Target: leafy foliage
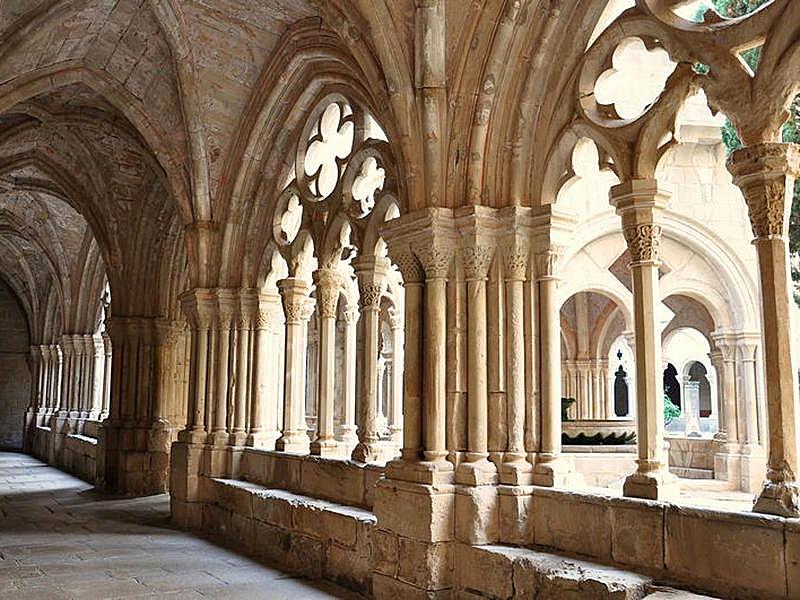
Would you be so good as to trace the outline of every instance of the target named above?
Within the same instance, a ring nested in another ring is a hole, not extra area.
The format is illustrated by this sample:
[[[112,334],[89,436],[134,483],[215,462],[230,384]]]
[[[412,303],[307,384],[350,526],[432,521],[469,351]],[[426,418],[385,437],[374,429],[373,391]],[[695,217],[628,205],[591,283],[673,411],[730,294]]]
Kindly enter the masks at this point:
[[[672,401],[668,396],[664,395],[664,419],[665,425],[667,425],[680,416],[681,412],[680,408],[675,404]]]

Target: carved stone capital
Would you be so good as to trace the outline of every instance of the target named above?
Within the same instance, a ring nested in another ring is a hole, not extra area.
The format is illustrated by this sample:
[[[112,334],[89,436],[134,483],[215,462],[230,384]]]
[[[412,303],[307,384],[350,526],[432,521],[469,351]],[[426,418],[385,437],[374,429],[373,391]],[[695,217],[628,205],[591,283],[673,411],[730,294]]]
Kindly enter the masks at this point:
[[[508,281],[524,281],[526,278],[530,253],[530,249],[528,245],[516,239],[508,243],[504,249],[503,255],[505,268],[505,279]]]
[[[295,278],[287,278],[278,282],[279,289],[283,302],[284,311],[287,324],[297,324],[305,322],[310,315],[308,310],[307,303],[309,290],[308,286],[303,280]]]
[[[427,279],[446,279],[449,273],[454,253],[453,247],[449,245],[434,243],[429,244],[416,250],[416,253],[419,258],[425,273]]]
[[[381,283],[375,282],[366,282],[359,280],[358,289],[359,287],[359,305],[362,310],[374,309],[377,310],[380,306],[380,302],[384,292],[384,287]]]
[[[421,283],[424,279],[424,271],[419,261],[410,249],[392,254],[392,259],[395,265],[399,268],[405,284]]]
[[[550,279],[556,277],[559,255],[558,250],[554,247],[548,248],[536,254],[535,258],[536,272],[537,279]]]
[[[661,226],[653,223],[642,223],[624,226],[623,232],[631,257],[633,263],[658,262],[660,257],[661,237],[662,230]]]
[[[734,152],[729,159],[727,166],[733,177],[734,182],[741,190],[747,203],[753,234],[756,239],[769,239],[775,237],[786,237],[788,233],[788,218],[792,200],[794,180],[800,173],[800,150],[796,145],[776,143],[769,143],[743,148]]]
[[[330,269],[319,269],[313,275],[316,287],[316,296],[319,313],[322,318],[336,318],[340,290],[341,288],[341,279],[338,273]]]
[[[470,243],[463,248],[462,252],[462,256],[465,278],[468,280],[483,280],[487,279],[488,272],[494,255],[493,249],[487,245],[483,245],[476,243]]]

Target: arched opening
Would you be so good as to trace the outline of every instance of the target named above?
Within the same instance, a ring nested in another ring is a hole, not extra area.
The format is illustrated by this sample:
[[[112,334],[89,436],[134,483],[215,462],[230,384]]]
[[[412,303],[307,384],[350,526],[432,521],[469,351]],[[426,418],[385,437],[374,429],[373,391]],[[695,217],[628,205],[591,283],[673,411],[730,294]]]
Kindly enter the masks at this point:
[[[702,363],[697,361],[690,364],[688,373],[689,379],[687,383],[696,383],[698,386],[698,398],[699,416],[702,418],[707,418],[711,416],[712,412],[711,386],[707,376],[707,369]]]
[[[614,374],[614,413],[616,417],[627,417],[630,411],[628,379],[628,375],[621,363],[622,352],[618,350],[617,359],[621,362]]]
[[[26,316],[19,300],[14,292],[4,279],[0,278],[0,347],[0,449],[22,450],[27,407],[31,401],[32,385],[32,373],[29,365],[31,357],[29,330]]]
[[[665,397],[669,399],[677,408],[681,409],[681,385],[678,379],[678,371],[672,363],[668,363],[663,375],[663,384]]]

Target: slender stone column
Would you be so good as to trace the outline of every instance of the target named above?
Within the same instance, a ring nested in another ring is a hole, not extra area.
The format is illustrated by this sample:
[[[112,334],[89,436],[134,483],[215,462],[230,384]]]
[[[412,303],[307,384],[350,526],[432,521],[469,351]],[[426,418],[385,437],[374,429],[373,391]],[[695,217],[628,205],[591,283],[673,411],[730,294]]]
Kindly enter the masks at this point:
[[[190,322],[191,349],[189,387],[189,406],[186,428],[179,435],[179,441],[197,444],[206,442],[207,433],[206,415],[208,407],[206,406],[209,395],[209,387],[212,383],[209,377],[212,365],[212,357],[210,351],[211,324],[214,318],[214,298],[209,290],[204,289],[191,291],[182,297],[184,312],[189,318]],[[115,354],[114,361],[119,360]]]
[[[497,466],[488,460],[488,364],[487,301],[486,282],[490,265],[493,258],[493,250],[482,243],[475,241],[464,248],[463,257],[465,276],[467,284],[467,360],[468,440],[466,458],[459,466],[456,473],[456,482],[472,485],[481,485],[493,483],[497,480]]]
[[[214,380],[214,400],[210,442],[216,445],[223,445],[227,444],[229,436],[227,429],[227,403],[229,388],[230,339],[233,315],[230,304],[230,299],[226,297],[219,297],[218,302],[218,308],[216,334]]]
[[[94,369],[94,357],[95,351],[94,346],[94,342],[92,334],[84,334],[81,339],[82,353],[81,364],[82,374],[80,408],[80,416],[81,420],[85,420],[89,418],[91,412],[93,399]]]
[[[240,299],[240,310],[235,332],[237,344],[236,349],[236,369],[234,393],[234,399],[232,403],[233,412],[230,443],[234,446],[241,446],[245,444],[248,434],[247,413],[250,407],[250,397],[252,389],[250,381],[252,349],[251,344],[253,340],[252,323],[257,301],[253,298],[243,295]]]
[[[561,455],[561,373],[560,305],[557,300],[557,284],[556,267],[558,256],[555,246],[545,248],[536,255],[536,270],[539,298],[540,344],[541,430],[541,446],[534,474],[534,484],[546,486],[564,486],[572,467]]]
[[[637,471],[626,479],[623,489],[623,495],[661,500],[677,496],[677,479],[669,473],[667,456],[664,451],[663,393],[660,328],[656,320],[656,312],[660,302],[659,284],[661,226],[658,221],[660,214],[666,207],[669,197],[653,180],[633,180],[611,188],[611,200],[622,220],[623,233],[631,256],[630,268],[633,283],[637,408],[637,433],[639,454]]]
[[[361,347],[359,375],[361,379],[359,387],[360,393],[358,400],[358,435],[359,441],[352,454],[353,461],[370,462],[385,459],[385,450],[380,442],[376,421],[379,396],[378,365],[380,313],[380,302],[385,290],[387,263],[386,259],[378,259],[371,257],[360,257],[355,265],[359,288],[361,317],[359,323],[361,335]]]
[[[43,414],[46,410],[48,399],[48,380],[50,368],[50,358],[49,347],[44,345],[32,346],[31,349],[34,364],[37,371],[37,384],[35,396],[34,408],[37,414]]]
[[[414,254],[409,250],[393,255],[403,277],[405,296],[405,314],[404,318],[405,330],[405,354],[403,374],[403,447],[401,451],[404,462],[415,462],[419,460],[422,446],[422,344],[423,284],[424,274],[421,265]]]
[[[61,345],[63,357],[63,367],[61,371],[61,380],[60,384],[61,390],[61,399],[59,405],[59,410],[60,416],[66,417],[71,409],[72,397],[72,378],[74,377],[73,366],[73,348],[71,336],[63,335],[61,341]]]
[[[61,399],[62,387],[61,382],[64,366],[64,357],[62,347],[58,344],[51,346],[53,368],[51,376],[51,401],[49,414],[55,413],[59,411],[61,404]]]
[[[308,453],[310,441],[306,430],[305,411],[307,330],[310,314],[308,306],[309,285],[301,279],[292,277],[278,282],[286,317],[284,413],[283,433],[276,443],[276,449],[287,452]]]
[[[742,411],[740,427],[744,434],[740,441],[746,446],[755,446],[759,445],[756,385],[755,371],[756,367],[756,352],[758,345],[757,340],[750,337],[742,336],[736,340],[736,350],[739,364],[740,382],[739,393]]]
[[[350,453],[358,442],[356,422],[356,373],[357,351],[357,325],[359,314],[357,307],[344,310],[342,317],[344,322],[343,333],[344,337],[343,350],[343,366],[342,381],[343,407],[342,422],[340,426],[340,436],[339,440]]]
[[[105,356],[103,340],[99,334],[92,337],[92,353],[91,357],[92,363],[92,380],[89,413],[88,417],[92,420],[97,420],[100,416],[102,409]]]
[[[275,442],[280,435],[278,428],[279,379],[279,357],[274,354],[274,342],[276,329],[280,324],[278,313],[280,298],[273,295],[261,295],[253,329],[253,368],[249,434],[247,441],[248,446],[270,449],[275,449]]]
[[[314,276],[319,317],[319,340],[317,408],[317,435],[310,447],[311,454],[320,455],[334,455],[337,450],[334,428],[336,329],[336,319],[341,282],[338,274],[330,269],[315,271]]]
[[[725,406],[724,362],[723,353],[718,347],[708,354],[709,359],[716,374],[716,385],[717,403],[716,414],[718,422],[718,431],[714,434],[714,439],[723,443],[727,438],[726,429],[727,425],[726,404]],[[712,340],[715,338],[712,333]]]
[[[727,166],[747,201],[759,264],[764,350],[763,354],[767,388],[767,419],[769,427],[769,448],[767,476],[763,489],[755,504],[754,511],[792,517],[800,516],[800,487],[797,482],[799,438],[797,373],[792,354],[792,324],[789,311],[793,301],[789,272],[788,226],[795,178],[800,174],[800,148],[795,145],[767,143],[738,150],[731,155]]]
[[[438,471],[453,471],[453,465],[446,460],[447,453],[446,442],[446,386],[447,358],[446,354],[447,338],[447,279],[451,264],[453,248],[445,244],[438,244],[432,241],[421,247],[418,254],[425,272],[424,307],[423,324],[424,328],[423,359],[424,376],[423,381],[423,454],[425,461]]]
[[[404,341],[404,326],[402,313],[392,308],[390,312],[390,321],[393,343],[393,354],[390,385],[391,389],[390,429],[392,441],[398,444],[402,444],[403,428],[403,408],[402,404],[403,390]]]
[[[112,350],[111,339],[105,331],[102,335],[103,351],[103,384],[101,404],[101,411],[99,417],[100,420],[107,418],[109,414],[111,387]]]
[[[528,263],[529,247],[515,238],[509,244],[505,252],[506,333],[506,383],[508,444],[500,470],[500,479],[503,484],[522,485],[531,483],[533,467],[527,460],[524,442],[525,420],[525,381],[524,372],[525,358],[523,285],[526,278]],[[561,381],[559,376],[555,381]]]

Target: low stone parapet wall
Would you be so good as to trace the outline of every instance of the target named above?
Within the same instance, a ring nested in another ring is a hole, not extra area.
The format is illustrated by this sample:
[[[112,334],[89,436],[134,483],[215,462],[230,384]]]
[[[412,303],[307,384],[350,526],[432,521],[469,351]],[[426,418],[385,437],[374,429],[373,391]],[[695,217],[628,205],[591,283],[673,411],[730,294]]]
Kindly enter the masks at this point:
[[[90,483],[94,483],[96,479],[96,462],[97,446],[98,442],[97,438],[78,434],[71,434],[66,436],[62,450],[60,462],[60,466],[65,470],[73,474]]]
[[[30,452],[37,458],[52,465],[63,469],[92,484],[96,483],[98,440],[96,436],[100,422],[87,420],[81,423],[81,427],[66,427],[67,432],[70,429],[82,430],[83,433],[54,432],[51,427],[38,425],[30,431]]]
[[[376,520],[373,514],[365,509],[336,503],[244,481],[212,478],[203,478],[202,529],[235,543],[236,547],[292,573],[312,578],[325,578],[367,595],[371,589],[372,571],[372,532]]]
[[[800,598],[800,522],[752,513],[726,512],[705,508],[683,507],[665,503],[534,487],[530,487],[525,495],[499,495],[499,543],[545,548],[586,557],[605,563],[619,565],[659,578],[728,598]]]
[[[373,504],[374,485],[383,474],[384,468],[379,465],[369,465],[338,459],[270,451],[247,448],[242,453],[239,478],[270,488],[278,488],[351,506],[357,506],[371,509]]]

